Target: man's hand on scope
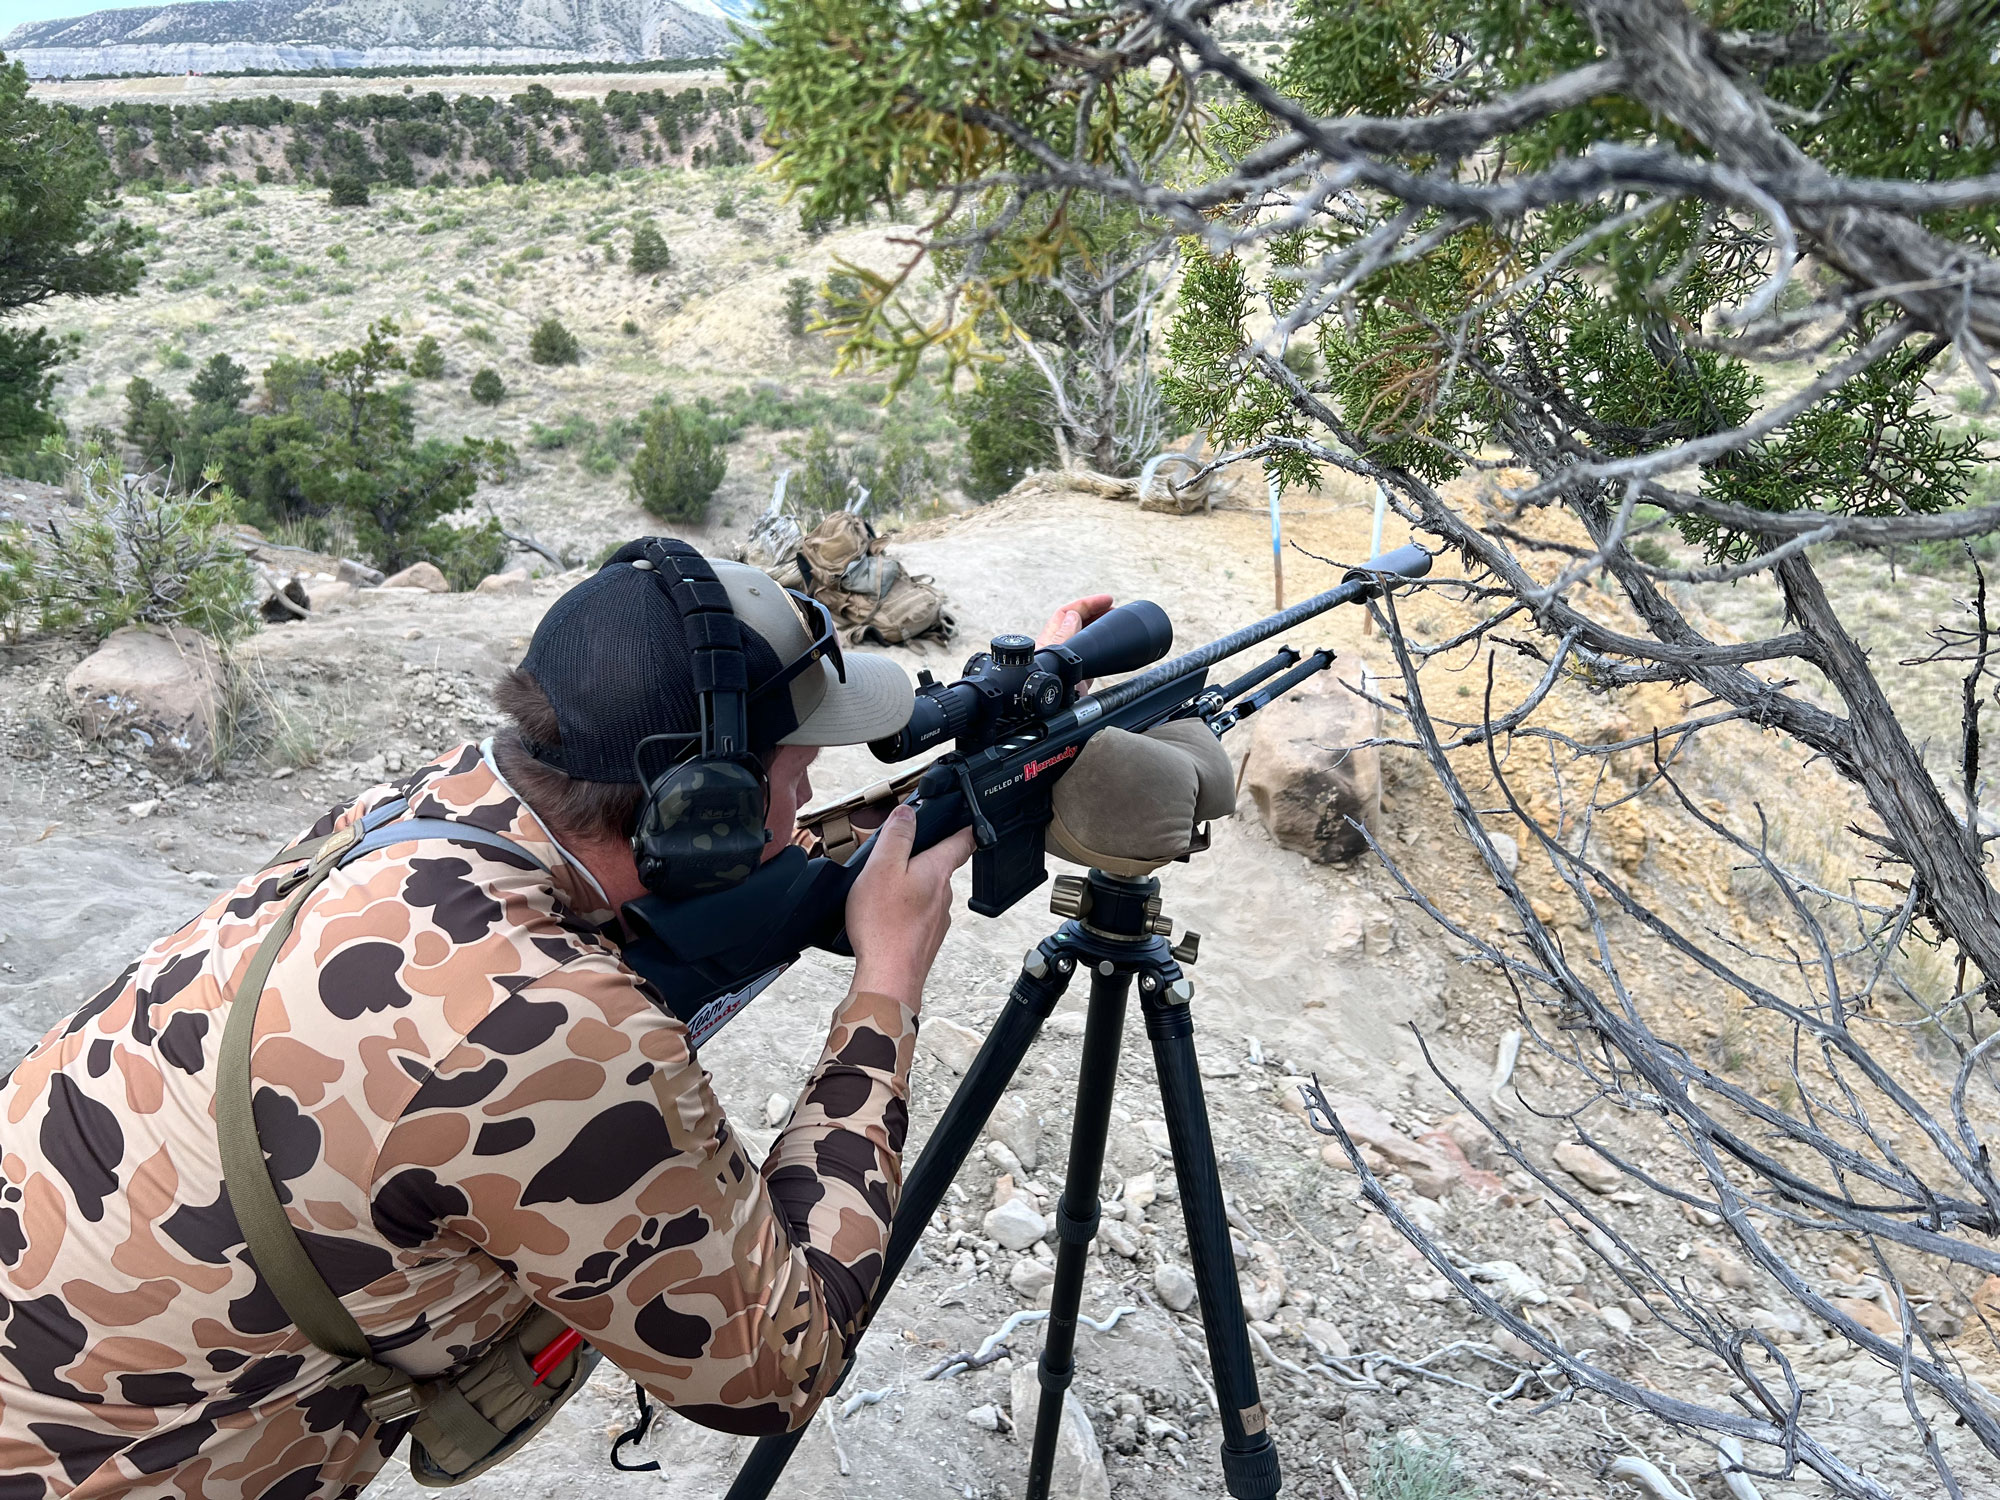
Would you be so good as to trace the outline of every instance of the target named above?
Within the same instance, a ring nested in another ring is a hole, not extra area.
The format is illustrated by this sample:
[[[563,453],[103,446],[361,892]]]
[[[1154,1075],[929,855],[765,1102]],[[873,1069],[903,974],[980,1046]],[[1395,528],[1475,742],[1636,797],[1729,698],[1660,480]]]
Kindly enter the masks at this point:
[[[1043,648],[1063,643],[1112,608],[1114,601],[1110,594],[1097,594],[1080,598],[1060,606],[1054,611],[1036,639],[1037,648]]]
[[[867,862],[846,899],[846,933],[856,955],[854,990],[888,995],[914,1008],[919,1003],[922,987],[950,924],[951,874],[969,859],[975,846],[972,829],[963,829],[923,853],[912,855],[917,816],[909,805],[898,805],[883,824]]]

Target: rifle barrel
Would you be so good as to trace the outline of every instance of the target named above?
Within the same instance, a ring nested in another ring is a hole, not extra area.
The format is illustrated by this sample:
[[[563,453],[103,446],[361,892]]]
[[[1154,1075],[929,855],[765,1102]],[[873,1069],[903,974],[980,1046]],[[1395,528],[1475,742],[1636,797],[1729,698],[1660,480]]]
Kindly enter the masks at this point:
[[[1092,696],[1100,712],[1113,712],[1174,679],[1194,673],[1342,604],[1373,598],[1382,592],[1384,574],[1410,580],[1425,576],[1431,568],[1431,555],[1413,543],[1378,556],[1348,573],[1339,586],[1239,629]]]

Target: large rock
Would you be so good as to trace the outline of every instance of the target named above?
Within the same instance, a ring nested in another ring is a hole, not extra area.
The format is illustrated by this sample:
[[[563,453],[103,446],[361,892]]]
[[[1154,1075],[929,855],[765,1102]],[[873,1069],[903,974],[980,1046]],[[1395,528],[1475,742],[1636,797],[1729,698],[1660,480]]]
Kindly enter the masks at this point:
[[[985,1038],[983,1034],[949,1019],[925,1017],[919,1033],[919,1045],[957,1075],[967,1071],[983,1045]]]
[[[1462,1175],[1462,1156],[1456,1159],[1432,1145],[1411,1139],[1395,1128],[1386,1115],[1369,1102],[1338,1093],[1327,1093],[1325,1097],[1345,1130],[1375,1171],[1400,1171],[1409,1176],[1416,1191],[1427,1198],[1440,1199]],[[1322,1149],[1322,1158],[1331,1165],[1344,1168],[1351,1165],[1338,1141],[1329,1141]]]
[[[1023,1168],[1032,1172],[1039,1165],[1040,1117],[1019,1093],[1009,1092],[998,1101],[988,1119],[987,1131],[993,1139],[1009,1148]]]
[[[220,659],[206,638],[185,627],[135,626],[114,631],[99,648],[69,673],[64,684],[86,737],[134,742],[153,756],[201,767],[212,761],[226,695],[226,675]]]
[[[1610,1194],[1624,1185],[1624,1177],[1620,1169],[1583,1143],[1576,1141],[1564,1141],[1556,1147],[1553,1154],[1556,1164],[1585,1187],[1598,1194]]]
[[[1278,844],[1324,864],[1350,859],[1368,846],[1356,822],[1373,833],[1380,827],[1381,783],[1379,751],[1355,746],[1379,733],[1378,711],[1329,674],[1321,674],[1299,691],[1263,709],[1252,720],[1253,730],[1244,779],[1259,817]]]
[[[1049,1494],[1052,1500],[1109,1500],[1110,1486],[1101,1448],[1086,1411],[1073,1388],[1064,1395]],[[1011,1414],[1017,1441],[1026,1451],[1031,1444],[1037,1423],[1041,1391],[1035,1361],[1017,1359],[1011,1381]]]
[[[1010,1251],[1024,1251],[1044,1237],[1048,1228],[1047,1220],[1024,1197],[1016,1196],[1008,1199],[984,1216],[983,1227],[985,1235]]]
[[[451,585],[445,576],[433,563],[419,562],[409,566],[385,579],[381,586],[385,588],[413,588],[435,593],[451,592]]]
[[[531,582],[525,566],[485,576],[475,587],[474,592],[482,594],[510,594],[526,590]]]

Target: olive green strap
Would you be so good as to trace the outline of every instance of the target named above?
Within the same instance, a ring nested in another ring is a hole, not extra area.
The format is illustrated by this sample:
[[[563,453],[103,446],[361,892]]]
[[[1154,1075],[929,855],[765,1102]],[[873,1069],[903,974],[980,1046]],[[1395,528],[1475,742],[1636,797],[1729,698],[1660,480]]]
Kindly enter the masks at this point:
[[[258,1134],[252,1107],[251,1053],[259,1001],[268,977],[306,899],[331,873],[341,856],[361,834],[358,824],[323,840],[308,869],[302,872],[282,912],[260,943],[238,987],[224,1031],[219,1055],[216,1116],[222,1168],[231,1204],[255,1264],[285,1312],[316,1347],[355,1362],[376,1363],[361,1329],[312,1263],[276,1192]],[[386,1389],[397,1382],[357,1370],[349,1378]],[[410,1378],[383,1365],[384,1370],[407,1384]]]

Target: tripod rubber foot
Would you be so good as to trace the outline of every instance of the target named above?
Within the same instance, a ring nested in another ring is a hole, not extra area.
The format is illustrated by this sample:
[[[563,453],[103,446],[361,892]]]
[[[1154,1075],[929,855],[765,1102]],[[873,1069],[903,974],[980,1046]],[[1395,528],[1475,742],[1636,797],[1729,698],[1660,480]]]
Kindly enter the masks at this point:
[[[1260,1434],[1250,1440],[1251,1446],[1243,1450],[1223,1446],[1220,1454],[1228,1493],[1237,1500],[1271,1500],[1278,1495],[1281,1481],[1279,1460],[1275,1446],[1268,1434]]]

